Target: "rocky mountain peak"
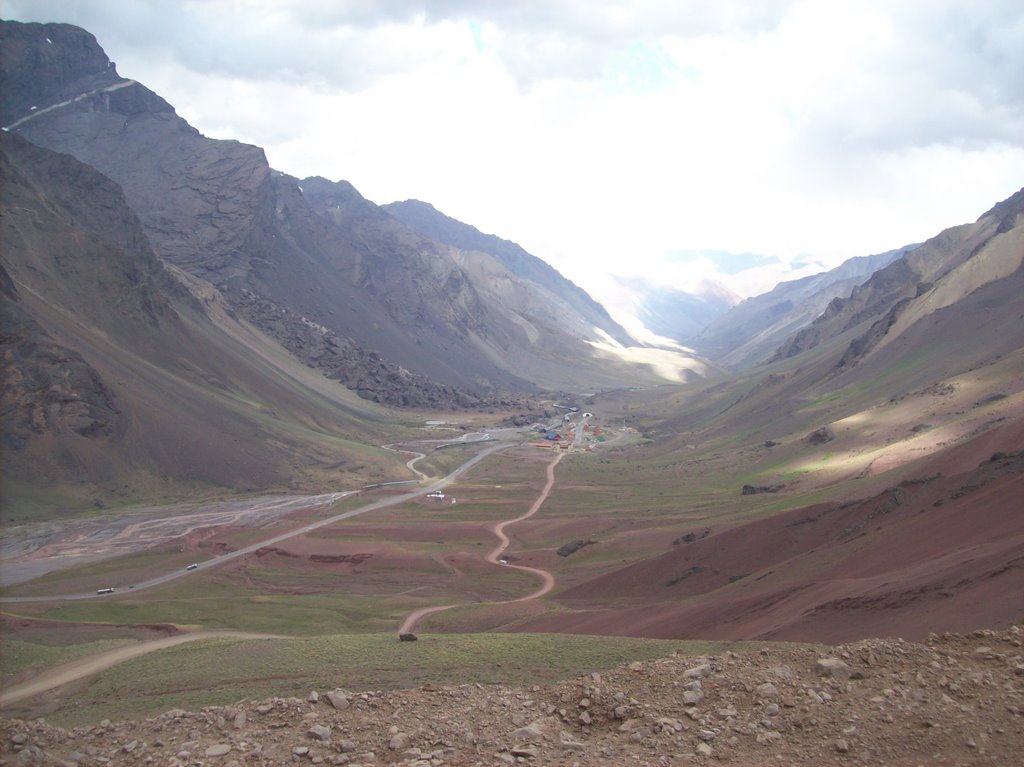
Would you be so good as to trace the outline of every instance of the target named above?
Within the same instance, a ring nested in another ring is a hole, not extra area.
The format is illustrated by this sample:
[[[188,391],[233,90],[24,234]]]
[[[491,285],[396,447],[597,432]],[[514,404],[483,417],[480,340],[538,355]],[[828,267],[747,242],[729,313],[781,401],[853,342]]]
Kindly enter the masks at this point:
[[[1002,233],[1008,231],[1018,224],[1021,216],[1024,215],[1024,187],[1012,196],[994,206],[978,220],[990,218],[998,221],[997,232]]]
[[[371,205],[351,183],[344,180],[333,182],[321,176],[314,176],[303,179],[299,182],[302,193],[309,199],[314,200],[319,206],[328,207],[343,207],[347,208],[354,205]]]
[[[5,126],[32,113],[87,92],[123,81],[92,34],[74,25],[7,22],[0,26],[0,94],[0,122]]]

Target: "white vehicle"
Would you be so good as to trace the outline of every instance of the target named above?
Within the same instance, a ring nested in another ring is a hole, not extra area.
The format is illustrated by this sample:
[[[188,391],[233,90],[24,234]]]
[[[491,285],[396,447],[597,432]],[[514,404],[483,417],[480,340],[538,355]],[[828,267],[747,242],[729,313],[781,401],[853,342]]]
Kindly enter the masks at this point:
[[[592,418],[593,416],[593,414],[588,412],[583,414],[583,418]]]
[[[109,594],[114,593],[114,588],[109,587],[105,588],[98,589],[96,593],[99,595],[105,594]]]
[[[198,567],[198,563],[192,563],[186,567],[186,570],[193,570],[197,568]]]

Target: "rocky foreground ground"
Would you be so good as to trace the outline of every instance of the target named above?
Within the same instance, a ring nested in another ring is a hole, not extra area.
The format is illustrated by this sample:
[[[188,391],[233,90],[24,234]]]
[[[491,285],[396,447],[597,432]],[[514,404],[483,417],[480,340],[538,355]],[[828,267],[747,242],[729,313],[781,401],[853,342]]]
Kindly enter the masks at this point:
[[[163,765],[231,767],[246,765],[312,764],[435,767],[462,765],[674,765],[678,764],[781,765],[1024,765],[1024,629],[1014,625],[1009,631],[933,636],[924,645],[897,640],[867,640],[836,647],[826,654],[811,648],[779,645],[703,658],[679,656],[631,665],[553,685],[516,688],[469,685],[380,692],[314,691],[306,698],[278,698],[197,712],[169,711],[156,718],[63,730],[41,721],[3,721],[2,765]]]

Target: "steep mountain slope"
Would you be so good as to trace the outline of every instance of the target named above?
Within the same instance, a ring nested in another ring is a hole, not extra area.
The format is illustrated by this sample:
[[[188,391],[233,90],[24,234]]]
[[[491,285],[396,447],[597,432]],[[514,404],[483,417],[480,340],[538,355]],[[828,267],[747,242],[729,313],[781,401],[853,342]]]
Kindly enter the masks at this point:
[[[461,366],[470,371],[484,360],[514,385],[530,387],[504,370],[547,388],[604,387],[657,380],[649,371],[595,351],[590,342],[603,339],[600,331],[560,296],[534,281],[516,276],[492,254],[477,250],[464,250],[427,239],[363,197],[349,184],[313,177],[294,182],[315,213],[339,229],[351,233],[362,251],[353,269],[372,291],[374,273],[394,272],[396,277],[385,297],[388,307],[406,312],[415,302],[410,292],[437,289],[436,304],[464,294],[468,298],[455,314],[438,323],[422,310],[406,320],[410,333],[420,333],[424,323],[440,336],[454,328],[467,328],[470,354],[460,359],[457,346],[449,345],[429,359],[432,365]],[[409,270],[409,254],[419,254],[420,271]],[[592,309],[566,289],[571,299],[593,314]],[[426,336],[419,343],[420,353],[429,346]],[[606,320],[605,325],[621,335],[621,329]],[[571,386],[567,383],[576,371],[580,376]]]
[[[876,255],[849,259],[834,269],[820,274],[780,283],[769,292],[749,298],[716,317],[691,342],[700,353],[727,367],[743,370],[765,360],[791,335],[813,322],[835,298],[847,298],[858,284],[917,246],[906,247]]]
[[[566,321],[582,321],[581,332],[588,332],[595,327],[626,347],[634,342],[628,333],[608,315],[607,311],[588,294],[545,262],[529,253],[515,243],[492,235],[482,233],[476,228],[445,215],[428,203],[415,200],[407,200],[382,206],[389,214],[426,237],[464,250],[490,254],[513,274],[532,283],[544,293],[551,296],[551,307]]]
[[[852,339],[841,365],[848,365],[864,357],[928,314],[950,305],[987,283],[1004,278],[1020,268],[1024,252],[1020,223],[1024,207],[1023,189],[979,218],[977,222],[948,229],[875,274],[846,299],[836,298],[815,322],[797,334],[777,351],[774,359],[785,359],[847,334]]]
[[[42,146],[71,153],[120,183],[159,256],[218,287],[234,307],[304,357],[301,340],[267,320],[275,311],[290,320],[289,326],[311,323],[331,334],[335,341],[326,370],[339,371],[366,363],[390,363],[399,383],[407,370],[480,396],[500,390],[536,391],[536,384],[549,387],[586,387],[657,380],[652,370],[602,359],[578,333],[555,322],[534,333],[532,318],[486,298],[469,262],[452,249],[419,235],[359,196],[349,184],[337,184],[329,207],[321,200],[317,211],[305,194],[305,184],[270,169],[261,149],[236,142],[207,140],[175,114],[168,103],[139,84],[119,77],[89,33],[60,25],[26,25],[6,21],[3,34],[19,44],[3,46],[3,77],[19,98],[2,106],[2,124]],[[78,74],[78,81],[37,84],[52,68],[36,73],[29,63],[47,55],[69,60],[55,69]],[[364,371],[345,382],[372,397],[400,404],[417,398],[414,385],[388,396],[386,386],[360,386]],[[489,264],[485,273],[530,296],[529,308],[546,302],[528,283]],[[25,102],[41,101],[36,111],[23,112]]]
[[[373,439],[386,420],[385,414],[291,361],[280,347],[226,313],[215,291],[194,280],[195,296],[154,256],[141,226],[116,183],[67,155],[58,155],[4,132],[0,137],[0,200],[3,216],[2,255],[4,395],[3,413],[4,509],[8,521],[31,514],[35,507],[76,509],[88,504],[107,505],[218,488],[241,491],[357,484],[362,478],[404,474],[392,454],[347,442],[351,439]]]

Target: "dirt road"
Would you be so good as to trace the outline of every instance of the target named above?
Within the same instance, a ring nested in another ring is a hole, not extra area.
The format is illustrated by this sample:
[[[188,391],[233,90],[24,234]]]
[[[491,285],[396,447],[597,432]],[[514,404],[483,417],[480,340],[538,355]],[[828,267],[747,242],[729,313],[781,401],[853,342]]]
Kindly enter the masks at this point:
[[[418,609],[406,616],[398,630],[399,634],[410,633],[420,620],[430,614],[443,611],[458,606],[452,604],[448,605],[428,607]]]
[[[497,523],[490,528],[499,540],[499,544],[484,557],[488,562],[529,573],[538,577],[541,581],[541,586],[535,591],[523,597],[492,604],[508,604],[534,600],[550,592],[555,584],[555,577],[547,570],[526,566],[503,563],[499,560],[510,544],[510,540],[504,531],[508,526],[527,519],[536,514],[548,497],[555,483],[554,469],[565,454],[560,451],[546,467],[546,484],[528,511],[519,517]],[[399,629],[399,633],[410,633],[421,619],[431,614],[449,609],[458,605],[444,605],[417,609],[405,617]]]
[[[548,464],[546,470],[547,481],[540,494],[526,513],[519,517],[498,523],[492,527],[492,532],[499,538],[500,544],[486,556],[487,561],[498,565],[501,556],[507,549],[510,543],[508,536],[504,532],[506,527],[529,518],[536,514],[547,498],[554,485],[554,470],[565,454],[560,451],[553,461]],[[553,575],[546,570],[520,565],[506,564],[507,567],[527,572],[536,575],[541,579],[542,585],[538,590],[526,596],[505,603],[511,603],[534,600],[550,592],[554,586],[555,580]]]
[[[259,639],[284,638],[280,636],[223,630],[212,630],[178,635],[147,641],[131,646],[119,648],[83,658],[48,669],[30,681],[10,687],[0,692],[0,707],[9,706],[47,691],[93,675],[121,663],[152,652],[197,640],[223,638]]]

